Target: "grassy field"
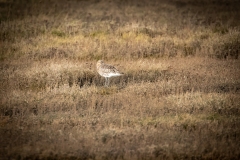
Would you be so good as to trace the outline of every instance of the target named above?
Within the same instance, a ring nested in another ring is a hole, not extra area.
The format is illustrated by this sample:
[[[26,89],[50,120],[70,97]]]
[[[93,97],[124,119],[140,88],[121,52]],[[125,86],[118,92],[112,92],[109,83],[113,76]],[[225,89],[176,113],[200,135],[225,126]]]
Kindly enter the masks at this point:
[[[240,159],[240,34],[240,1],[236,0],[149,0],[114,0],[110,1],[98,0],[0,0],[0,159],[73,159],[112,160],[185,159]],[[111,78],[110,87],[104,87],[104,78],[99,75],[96,70],[96,62],[100,59],[115,66],[125,74],[120,77]]]

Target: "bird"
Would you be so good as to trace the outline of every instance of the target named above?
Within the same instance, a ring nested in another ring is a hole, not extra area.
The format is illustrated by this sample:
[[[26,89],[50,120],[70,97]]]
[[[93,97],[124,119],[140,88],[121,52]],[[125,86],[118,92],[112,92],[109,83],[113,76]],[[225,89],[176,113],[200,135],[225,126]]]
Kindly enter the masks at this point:
[[[98,60],[96,65],[97,71],[102,77],[105,77],[105,86],[108,87],[109,85],[110,77],[120,76],[124,74],[122,73],[112,65],[106,64],[102,61],[104,60]]]

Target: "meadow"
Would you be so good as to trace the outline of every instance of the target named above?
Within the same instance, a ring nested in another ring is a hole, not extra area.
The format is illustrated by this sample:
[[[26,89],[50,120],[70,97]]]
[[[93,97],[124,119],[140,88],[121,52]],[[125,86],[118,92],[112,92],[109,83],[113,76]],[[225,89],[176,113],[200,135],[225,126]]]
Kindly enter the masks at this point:
[[[136,0],[17,0],[0,0],[0,159],[63,159],[122,160],[189,159],[240,159],[240,47],[240,1],[235,0]],[[111,78],[110,87],[103,86],[105,79],[96,72],[96,62],[100,59],[115,66],[125,74],[120,77]]]

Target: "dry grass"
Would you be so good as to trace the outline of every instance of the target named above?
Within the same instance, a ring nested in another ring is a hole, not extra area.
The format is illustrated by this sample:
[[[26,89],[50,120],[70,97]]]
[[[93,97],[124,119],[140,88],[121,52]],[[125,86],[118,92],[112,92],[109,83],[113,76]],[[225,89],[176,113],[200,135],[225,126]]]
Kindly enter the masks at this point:
[[[136,159],[240,159],[240,135],[240,64],[239,57],[240,43],[239,2],[234,0],[217,2],[205,0],[199,1],[186,0],[182,1],[171,0],[131,1],[78,1],[74,0],[66,1],[27,1],[19,0],[17,1],[0,1],[0,120],[0,159]],[[97,74],[95,66],[98,59],[103,59],[125,73],[122,77],[111,78],[110,88],[104,87],[104,79]]]

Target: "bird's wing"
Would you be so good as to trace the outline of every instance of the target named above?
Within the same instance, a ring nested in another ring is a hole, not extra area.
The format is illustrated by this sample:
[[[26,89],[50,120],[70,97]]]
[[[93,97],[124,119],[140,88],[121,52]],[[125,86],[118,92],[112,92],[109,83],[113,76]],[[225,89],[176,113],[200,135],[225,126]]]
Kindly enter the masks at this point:
[[[110,65],[107,65],[107,63],[105,68],[104,66],[104,72],[109,72],[116,73],[120,73],[114,66]]]

